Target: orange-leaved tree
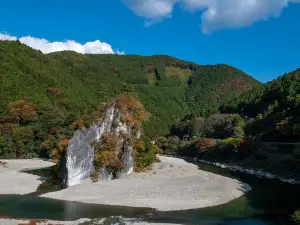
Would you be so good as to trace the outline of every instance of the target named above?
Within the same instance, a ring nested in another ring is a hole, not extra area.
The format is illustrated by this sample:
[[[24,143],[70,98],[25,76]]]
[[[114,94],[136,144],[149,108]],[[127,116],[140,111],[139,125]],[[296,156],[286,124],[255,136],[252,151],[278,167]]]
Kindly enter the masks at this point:
[[[127,110],[126,114],[123,116],[122,120],[125,122],[129,123],[129,124],[134,126],[136,125],[140,125],[145,119],[145,111],[143,106],[140,101],[133,97],[125,94],[122,94],[117,97],[113,99],[117,106],[122,110]]]
[[[52,149],[51,154],[52,157],[54,162],[58,165],[62,155],[67,148],[69,143],[69,140],[67,139],[62,139],[64,140],[60,140],[57,144],[56,148]]]
[[[23,123],[35,121],[37,120],[37,110],[35,105],[26,101],[27,100],[17,100],[17,101],[9,103],[8,106],[8,111],[9,115],[14,121],[15,122],[19,123]]]

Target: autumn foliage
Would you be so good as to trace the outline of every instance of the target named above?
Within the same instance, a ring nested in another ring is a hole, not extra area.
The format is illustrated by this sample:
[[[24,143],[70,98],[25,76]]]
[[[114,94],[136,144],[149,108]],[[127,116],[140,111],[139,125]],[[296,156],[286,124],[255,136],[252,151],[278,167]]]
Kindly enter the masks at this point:
[[[78,120],[74,122],[73,122],[71,126],[73,130],[74,129],[75,130],[80,129],[84,127],[84,121],[82,120]]]
[[[114,67],[112,67],[111,71],[114,73],[118,73],[119,72],[118,68]]]
[[[62,90],[59,88],[48,88],[47,91],[47,95],[52,96],[53,96],[57,97],[62,96]]]
[[[155,66],[153,65],[144,65],[142,68],[144,72],[149,73],[151,73],[155,71]]]
[[[137,152],[141,152],[145,151],[145,145],[144,141],[138,140],[140,141],[137,141],[135,142],[133,147],[135,151],[136,150]]]
[[[212,139],[206,138],[202,138],[200,139],[195,142],[196,148],[199,151],[204,151],[213,146],[216,144]]]
[[[122,117],[123,121],[130,124],[131,125],[138,125],[142,123],[145,119],[145,111],[143,105],[138,100],[131,96],[124,94],[122,94],[117,97],[113,99],[113,101],[121,110],[125,110],[127,111],[125,115]]]
[[[95,148],[95,165],[97,166],[114,168],[115,169],[121,169],[123,165],[121,160],[118,156],[116,150],[119,141],[118,137],[109,133],[105,133],[102,138],[99,142],[93,143],[93,147]]]
[[[58,164],[63,153],[67,148],[69,143],[69,140],[65,139],[61,140],[57,143],[57,144],[56,148],[52,149],[51,154],[52,157],[55,163]]]
[[[8,104],[8,112],[10,117],[16,122],[21,123],[19,122],[23,123],[35,121],[37,120],[37,110],[35,105],[31,103],[29,103],[25,100],[17,100],[19,101],[12,102]]]
[[[116,151],[110,151],[104,150],[106,151],[96,151],[95,154],[95,163],[102,166],[106,167],[115,168],[122,168],[123,165],[122,162],[117,156],[115,152]]]

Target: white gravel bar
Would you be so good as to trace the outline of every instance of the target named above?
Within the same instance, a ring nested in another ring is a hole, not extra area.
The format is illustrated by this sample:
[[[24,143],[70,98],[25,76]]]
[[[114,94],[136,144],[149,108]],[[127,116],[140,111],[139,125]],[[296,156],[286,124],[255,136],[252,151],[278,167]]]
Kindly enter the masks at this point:
[[[215,174],[203,171],[198,166],[177,158],[159,156],[160,162],[153,164],[152,169],[141,173],[134,173],[125,179],[105,181],[100,181],[96,183],[92,183],[89,179],[78,185],[63,190],[42,195],[42,197],[64,200],[75,201],[83,203],[138,207],[147,207],[154,208],[160,211],[167,211],[191,209],[207,207],[223,204],[228,202],[241,196],[251,189],[248,185],[237,180],[225,177]],[[27,194],[35,191],[38,186],[42,183],[42,179],[38,176],[28,174],[19,171],[26,169],[34,169],[46,167],[53,165],[53,163],[39,159],[33,159],[29,160],[0,160],[7,163],[7,168],[0,165],[0,194]],[[78,225],[89,220],[87,219],[81,219],[77,221],[67,221],[63,222],[55,221],[47,221],[53,224]],[[20,221],[9,219],[0,218],[0,225],[14,225],[20,224]],[[126,224],[137,225],[147,225],[151,223],[139,222],[126,222]],[[36,223],[42,225],[48,223]],[[22,221],[25,225],[28,222]]]
[[[80,184],[61,191],[44,194],[41,196],[55,199],[75,201],[85,203],[125,206],[138,207],[147,207],[154,208],[160,211],[167,211],[191,209],[207,207],[223,204],[228,202],[241,196],[251,188],[248,185],[233,179],[200,170],[198,166],[187,162],[182,159],[160,156],[161,162],[153,164],[152,169],[146,172],[132,174],[128,178],[124,179],[105,181],[100,181],[97,183],[92,183],[88,180]]]
[[[36,169],[48,167],[55,165],[51,162],[39,159],[21,159],[19,160],[0,160],[1,161],[6,163],[5,167],[0,164],[0,195],[7,194],[27,194],[36,191],[37,187],[43,182],[41,178],[37,176],[21,172],[21,170],[32,169]]]

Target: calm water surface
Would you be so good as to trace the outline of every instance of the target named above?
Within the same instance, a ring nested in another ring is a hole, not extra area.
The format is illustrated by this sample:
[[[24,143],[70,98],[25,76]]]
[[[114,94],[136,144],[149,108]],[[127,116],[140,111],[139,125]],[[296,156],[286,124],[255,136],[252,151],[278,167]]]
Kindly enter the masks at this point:
[[[284,184],[277,181],[256,178],[239,172],[234,172],[209,165],[199,164],[199,167],[204,170],[238,179],[243,182],[248,183],[253,189],[242,197],[223,205],[202,209],[171,212],[158,212],[152,209],[110,206],[103,205],[76,203],[78,202],[56,200],[38,197],[30,195],[23,196],[17,195],[0,195],[0,216],[5,216],[23,218],[45,218],[55,220],[75,220],[81,218],[98,218],[121,215],[128,218],[136,218],[151,222],[161,222],[206,225],[249,225],[292,224],[288,216],[295,210],[300,208],[300,186],[296,185]],[[42,176],[47,170],[37,171],[35,173]]]

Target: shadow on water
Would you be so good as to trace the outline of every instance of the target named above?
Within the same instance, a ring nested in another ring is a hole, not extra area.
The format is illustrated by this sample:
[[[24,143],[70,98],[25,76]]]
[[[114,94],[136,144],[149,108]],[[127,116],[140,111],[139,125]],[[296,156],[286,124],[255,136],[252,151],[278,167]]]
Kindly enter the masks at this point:
[[[71,201],[58,200],[47,198],[39,197],[39,195],[47,193],[61,190],[60,183],[52,179],[54,166],[45,168],[30,170],[23,170],[23,172],[39,176],[38,180],[44,181],[37,189],[35,192],[24,195],[0,195],[0,217],[2,216],[14,218],[41,219],[60,220],[64,221],[69,220],[76,220],[82,218],[99,218],[115,216],[119,216],[139,218],[154,213],[155,209],[117,206],[102,205],[96,204],[88,204]]]
[[[21,195],[0,195],[0,215],[6,216],[14,218],[41,219],[60,220],[64,221],[69,220],[76,220],[82,218],[98,218],[114,216],[135,217],[141,217],[154,212],[154,209],[142,208],[138,208],[117,206],[113,206],[93,204],[88,204],[80,203],[72,201],[63,201],[40,197]]]

